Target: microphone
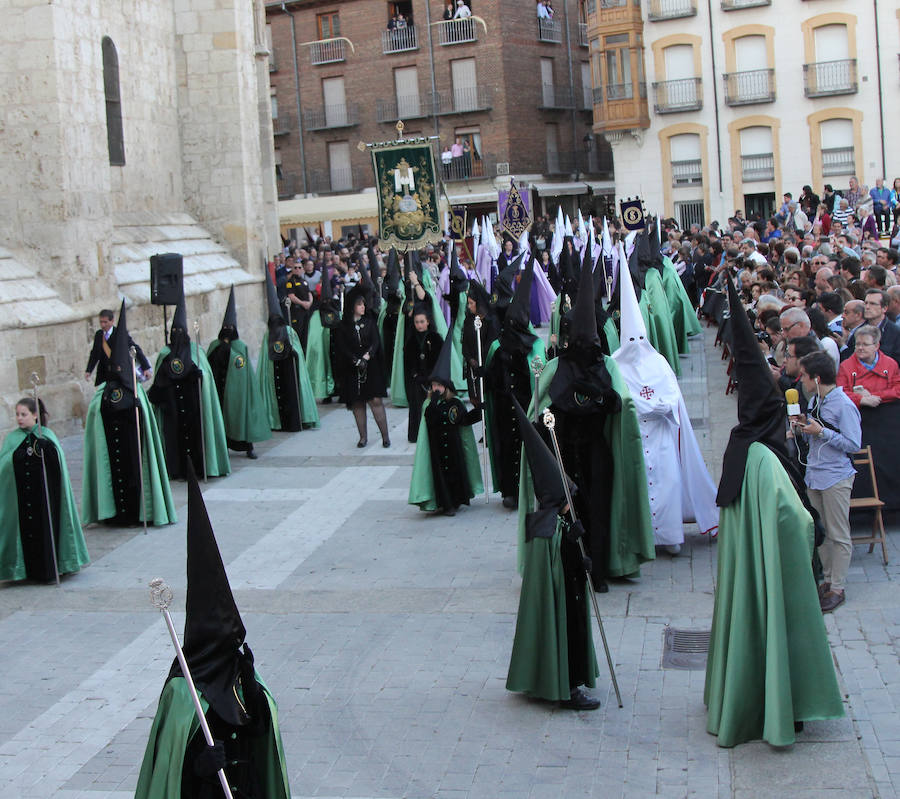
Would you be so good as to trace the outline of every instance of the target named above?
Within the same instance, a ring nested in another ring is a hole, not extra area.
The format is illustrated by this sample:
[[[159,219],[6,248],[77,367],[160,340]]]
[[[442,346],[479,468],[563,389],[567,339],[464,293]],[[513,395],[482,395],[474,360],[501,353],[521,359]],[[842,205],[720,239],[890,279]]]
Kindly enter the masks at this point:
[[[787,416],[795,416],[800,415],[801,411],[799,403],[799,392],[795,389],[792,388],[785,391],[785,398],[787,405]]]

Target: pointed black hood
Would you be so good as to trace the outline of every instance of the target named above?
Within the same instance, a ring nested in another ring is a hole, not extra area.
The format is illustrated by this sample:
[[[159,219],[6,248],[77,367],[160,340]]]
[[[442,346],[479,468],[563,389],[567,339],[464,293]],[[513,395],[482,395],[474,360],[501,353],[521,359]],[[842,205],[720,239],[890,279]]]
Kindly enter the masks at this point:
[[[323,266],[320,282],[319,311],[320,320],[323,327],[330,329],[338,327],[341,321],[340,308],[340,303],[335,301],[333,294],[331,279],[331,275],[329,267]]]
[[[600,341],[597,331],[595,304],[595,290],[593,274],[591,268],[591,258],[586,256],[583,262],[574,306],[572,310],[570,326],[568,336],[568,349],[576,348],[589,349],[600,346]]]
[[[788,461],[785,439],[785,409],[784,400],[771,376],[771,372],[760,348],[748,317],[729,274],[726,278],[730,309],[731,349],[733,360],[732,377],[737,381],[737,403],[738,423],[732,430],[723,458],[723,467],[717,494],[717,504],[723,507],[732,503],[739,495],[742,487],[749,445],[756,441],[765,444],[783,461]]]
[[[267,345],[268,355],[271,360],[281,360],[290,356],[292,352],[286,323],[274,284],[267,271],[265,278],[268,310],[268,340]]]
[[[233,596],[192,463],[187,459],[188,501],[187,542],[187,590],[183,650],[187,664],[198,690],[216,713],[229,724],[241,726],[252,720],[236,696],[240,684],[241,666],[246,655],[239,651],[245,639],[246,631]],[[177,658],[170,672],[169,678],[182,675]]]
[[[361,277],[362,281],[370,295],[370,304],[374,311],[378,311],[382,301],[379,289],[381,276],[376,253],[374,247],[374,238],[368,237],[367,258],[368,263],[366,269],[361,269]]]
[[[436,362],[429,379],[430,381],[437,382],[452,390],[457,390],[451,379],[451,361],[453,346],[452,336],[448,333],[444,340]]]
[[[624,274],[630,274],[635,291],[635,295],[639,302],[641,297],[643,284],[642,270],[640,265],[639,238],[635,240],[635,245],[628,259],[628,270],[623,270],[620,266],[619,275],[620,281]]]
[[[270,329],[275,316],[280,317],[282,323],[286,322],[285,321],[282,304],[279,300],[276,288],[273,282],[270,274],[266,271],[265,281],[266,289],[267,307]]]
[[[237,340],[239,337],[237,326],[236,304],[235,299],[234,286],[232,284],[225,313],[218,337],[222,341],[230,341]]]
[[[398,262],[398,255],[395,248],[392,246],[388,256],[385,279],[387,286],[388,294],[395,294],[399,291],[400,279],[400,272]]]
[[[163,368],[168,372],[170,377],[176,380],[193,372],[195,368],[191,353],[191,339],[189,333],[186,312],[184,291],[182,290],[173,319],[170,331],[169,353],[166,358]]]
[[[483,284],[475,280],[469,281],[468,294],[468,299],[472,299],[475,303],[478,314],[486,314],[490,312],[491,298]]]
[[[123,298],[116,327],[112,336],[113,340],[108,368],[108,382],[112,381],[113,377],[122,389],[133,394],[135,390],[133,366],[130,351],[126,314],[126,303]]]
[[[538,506],[536,510],[526,515],[525,532],[526,542],[536,538],[551,538],[556,531],[556,518],[560,510],[567,502],[565,490],[558,463],[554,455],[532,422],[526,415],[517,399],[513,396],[513,400],[523,445],[531,474],[535,494]],[[567,477],[570,490],[574,495],[575,484]]]
[[[469,282],[468,278],[459,265],[456,246],[454,242],[451,248],[451,259],[449,272],[450,286],[451,293],[457,294],[468,290]]]
[[[651,268],[655,268],[661,273],[663,269],[663,264],[659,234],[655,220],[654,220],[650,227],[648,247],[649,245]]]
[[[509,264],[509,265],[499,272],[493,283],[493,293],[492,300],[495,307],[501,310],[506,310],[512,301],[515,294],[515,279],[520,270],[520,266],[523,255],[520,255]]]
[[[520,278],[512,299],[504,315],[501,328],[500,345],[502,349],[511,354],[517,353],[526,354],[530,351],[536,337],[529,328],[530,320],[530,298],[533,281],[533,269],[534,261],[529,255],[526,268],[520,272]],[[516,265],[521,261],[522,255],[516,261]]]

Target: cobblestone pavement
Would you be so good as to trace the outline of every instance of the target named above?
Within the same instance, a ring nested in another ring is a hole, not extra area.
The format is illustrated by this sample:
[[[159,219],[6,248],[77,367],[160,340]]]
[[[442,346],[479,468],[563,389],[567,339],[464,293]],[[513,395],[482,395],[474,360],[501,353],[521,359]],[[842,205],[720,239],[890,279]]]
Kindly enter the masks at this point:
[[[900,615],[897,586],[900,567],[896,533],[890,545],[891,565],[856,547],[845,606],[826,619],[849,716],[841,721],[809,723],[793,747],[778,750],[758,742],[723,751],[705,731],[702,672],[660,668],[665,626],[709,629],[712,612],[716,545],[691,527],[682,555],[662,555],[634,581],[617,581],[600,601],[624,702],[618,709],[604,670],[597,685],[604,705],[595,713],[573,713],[508,693],[504,688],[520,582],[515,570],[514,517],[494,502],[477,499],[454,518],[426,516],[405,503],[414,450],[405,441],[405,413],[389,409],[394,447],[356,450],[354,422],[344,408],[323,406],[322,430],[275,436],[254,463],[235,455],[233,475],[206,485],[206,501],[260,672],[278,700],[293,797],[437,797],[441,799],[599,797],[793,797],[895,797],[900,786]],[[150,531],[93,528],[86,533],[94,564],[61,586],[9,585],[0,587],[0,633],[4,679],[0,684],[0,791],[4,796],[121,799],[132,795],[152,716],[173,655],[163,622],[148,602],[147,582],[164,576],[183,603],[185,487],[176,483],[180,524]],[[716,479],[734,414],[734,397],[724,397],[724,366],[708,329],[684,362],[683,390],[705,456]],[[81,441],[77,436],[64,441],[76,491],[80,495]]]

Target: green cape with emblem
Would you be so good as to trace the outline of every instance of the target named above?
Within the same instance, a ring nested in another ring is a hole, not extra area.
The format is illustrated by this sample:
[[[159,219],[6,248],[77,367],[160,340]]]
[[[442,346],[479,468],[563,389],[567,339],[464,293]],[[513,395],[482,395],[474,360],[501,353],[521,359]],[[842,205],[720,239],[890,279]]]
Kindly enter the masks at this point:
[[[17,487],[13,465],[13,453],[25,440],[31,431],[37,435],[37,427],[30,431],[16,429],[7,434],[0,451],[0,581],[26,579],[26,572],[20,535]],[[57,437],[49,428],[42,427],[43,439],[55,448],[59,462],[60,476],[57,558],[57,567],[60,574],[76,572],[90,561],[71,486],[65,458]]]
[[[754,442],[749,445],[740,496],[720,512],[717,559],[718,573],[704,695],[708,711],[707,729],[725,747],[760,738],[775,746],[787,746],[795,741],[794,722],[843,717],[844,712],[811,566],[813,547],[813,523],[777,456],[762,443]]]
[[[293,328],[287,326],[286,331],[289,342],[297,358],[297,374],[301,407],[301,421],[304,427],[318,428],[320,424],[319,414],[306,365],[306,360],[298,337]],[[272,430],[281,430],[281,423],[275,391],[272,363],[268,356],[268,331],[262,339],[258,378],[264,404],[268,411],[269,424]]]
[[[524,567],[515,634],[506,685],[507,689],[551,701],[569,700],[571,691],[568,650],[567,612],[563,569],[560,550],[562,532],[561,521],[557,519],[556,530],[550,538],[535,537],[525,545]],[[594,687],[598,669],[592,639],[592,617],[587,606],[590,598],[584,594],[588,664],[585,671],[588,675],[587,687]]]
[[[271,438],[271,430],[257,379],[250,360],[246,343],[239,339],[230,341],[230,354],[224,391],[221,408],[227,438],[240,442],[259,442]],[[218,349],[223,343],[217,338],[210,343],[207,352],[208,356]]]
[[[621,412],[610,415],[605,424],[605,436],[614,460],[613,480],[610,515],[610,537],[608,565],[608,577],[634,576],[639,574],[640,564],[655,558],[655,544],[648,497],[641,434],[634,403],[615,361],[608,356],[604,356],[613,389],[619,394],[622,404]],[[524,571],[526,558],[525,515],[534,509],[534,495],[531,474],[527,458],[522,456],[521,463],[518,523],[518,550],[517,567],[520,573]],[[536,402],[539,415],[550,404],[549,389],[559,363],[558,359],[553,359],[547,365],[541,375],[538,385],[538,395],[528,408],[528,418],[534,418]]]
[[[150,733],[135,793],[135,799],[188,799],[182,796],[182,773],[186,750],[193,736],[202,734],[186,680],[180,676],[169,679],[164,686]],[[268,799],[289,799],[290,793],[275,701],[257,674],[257,679],[267,701],[272,721],[265,733],[257,739],[254,761],[261,769],[262,795]],[[209,708],[201,693],[201,704],[205,711]]]
[[[322,326],[320,313],[316,311],[310,316],[305,358],[311,389],[315,400],[323,400],[334,393],[334,379],[330,354],[332,329]]]
[[[670,258],[663,256],[663,263],[662,282],[672,316],[674,330],[679,353],[684,354],[689,353],[688,337],[701,334],[701,326],[682,282]]]
[[[214,377],[205,352],[193,340],[190,344],[192,359],[201,371],[201,406],[203,429],[203,438],[206,472],[208,476],[224,476],[230,474],[230,461],[228,453],[224,420]],[[154,373],[158,373],[160,368],[170,351],[169,347],[165,345],[157,357]],[[162,430],[163,414],[159,406],[154,406],[158,426]]]
[[[84,462],[81,518],[84,525],[115,517],[117,512],[112,486],[111,466],[101,411],[101,402],[106,383],[102,383],[97,389],[87,411],[84,438]],[[136,384],[135,397],[141,408],[141,435],[144,484],[144,507],[139,519],[146,518],[149,525],[160,526],[177,522],[177,517],[170,487],[163,448],[156,419],[142,384]]]
[[[681,376],[681,370],[672,316],[660,273],[656,268],[647,269],[645,277],[645,285],[641,292],[639,305],[650,343],[667,361],[677,376]]]
[[[425,411],[431,400],[427,399],[423,404],[419,428],[408,500],[409,504],[417,505],[422,511],[434,511],[438,509],[435,496],[431,460],[430,446],[425,415]],[[465,425],[458,428],[464,453],[466,467],[473,496],[484,492],[478,450],[471,425]]]

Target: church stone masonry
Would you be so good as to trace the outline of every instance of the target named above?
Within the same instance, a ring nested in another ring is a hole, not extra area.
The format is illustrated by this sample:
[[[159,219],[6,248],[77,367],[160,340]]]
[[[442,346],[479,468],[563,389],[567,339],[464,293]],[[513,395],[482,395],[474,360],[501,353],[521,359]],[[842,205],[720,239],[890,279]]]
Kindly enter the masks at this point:
[[[269,75],[262,2],[236,3],[231,0],[135,0],[125,5],[107,0],[10,0],[0,32],[0,146],[5,154],[0,185],[0,431],[13,426],[14,401],[24,393],[35,370],[47,381],[42,391],[58,433],[78,430],[94,387],[82,378],[98,310],[118,307],[123,296],[129,300],[129,328],[150,357],[163,346],[162,309],[150,305],[149,257],[156,252],[182,252],[189,319],[200,323],[199,339],[204,346],[217,332],[231,286],[234,282],[246,341],[260,340],[264,318],[263,262],[279,246],[269,94]],[[110,51],[117,61],[124,164],[113,165],[107,135]]]

